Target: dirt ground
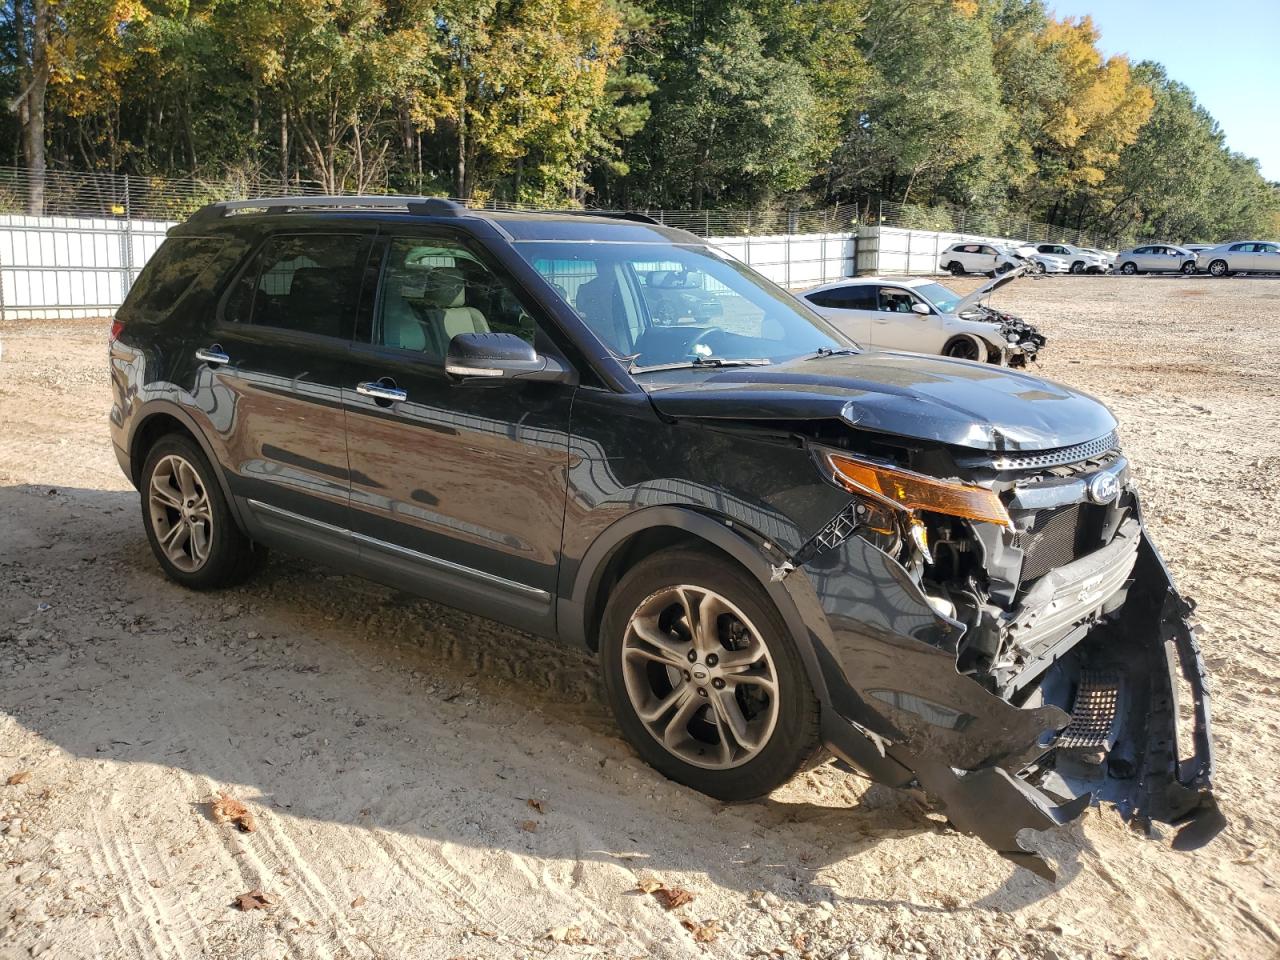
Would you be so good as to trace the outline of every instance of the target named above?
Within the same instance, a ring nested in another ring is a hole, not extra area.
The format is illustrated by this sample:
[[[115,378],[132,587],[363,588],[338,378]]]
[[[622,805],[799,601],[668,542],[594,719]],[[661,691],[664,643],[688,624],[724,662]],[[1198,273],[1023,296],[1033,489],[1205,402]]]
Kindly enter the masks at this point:
[[[1103,809],[1037,842],[1060,866],[1055,885],[1016,868],[900,795],[824,765],[758,803],[725,806],[664,780],[635,757],[608,718],[592,662],[582,655],[381,587],[277,556],[253,585],[220,594],[190,594],[164,580],[144,541],[137,496],[117,469],[106,432],[105,322],[9,323],[0,336],[0,958],[28,957],[746,957],[879,958],[1274,957],[1280,949],[1280,759],[1280,351],[1280,280],[1062,278],[1016,281],[996,302],[1040,324],[1050,338],[1041,372],[1100,396],[1116,410],[1156,536],[1184,590],[1198,600],[1214,690],[1219,794],[1231,825],[1211,846],[1190,855],[1171,851],[1168,833],[1146,840]],[[242,800],[257,821],[253,833],[214,820],[208,804],[220,790]],[[652,880],[691,891],[694,900],[671,911],[637,885]],[[234,901],[255,888],[270,896],[266,909],[241,911]]]

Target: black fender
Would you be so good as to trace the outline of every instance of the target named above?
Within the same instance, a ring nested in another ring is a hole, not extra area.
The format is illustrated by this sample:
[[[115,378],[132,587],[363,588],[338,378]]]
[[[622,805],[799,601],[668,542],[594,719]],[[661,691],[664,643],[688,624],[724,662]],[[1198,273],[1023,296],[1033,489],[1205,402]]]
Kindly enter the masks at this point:
[[[587,647],[587,612],[609,561],[616,551],[636,534],[658,528],[673,528],[703,541],[733,557],[751,575],[779,613],[797,647],[809,681],[820,704],[822,739],[841,759],[862,769],[877,781],[900,786],[911,779],[911,773],[883,753],[874,742],[836,712],[823,663],[831,664],[831,635],[822,606],[812,583],[803,574],[774,578],[774,569],[788,560],[782,551],[756,530],[730,518],[689,506],[661,505],[638,510],[615,521],[595,538],[585,553],[571,588],[557,599],[557,626],[561,639]]]
[[[248,536],[249,532],[236,499],[232,494],[222,463],[215,454],[204,430],[196,419],[178,403],[162,398],[147,400],[131,417],[129,429],[126,439],[126,450],[132,464],[134,459],[136,440],[144,425],[159,415],[169,416],[181,423],[196,441],[211,466],[225,500],[239,529]],[[134,486],[138,486],[140,478],[131,475]]]

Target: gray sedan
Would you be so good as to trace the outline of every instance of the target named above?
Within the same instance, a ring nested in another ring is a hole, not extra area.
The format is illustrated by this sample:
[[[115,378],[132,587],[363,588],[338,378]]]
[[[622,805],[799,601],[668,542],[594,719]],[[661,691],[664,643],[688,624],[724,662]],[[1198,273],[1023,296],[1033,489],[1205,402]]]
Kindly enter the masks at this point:
[[[1117,269],[1128,276],[1141,272],[1180,272],[1186,274],[1195,274],[1197,266],[1196,255],[1185,248],[1168,244],[1148,244],[1121,251],[1116,258]]]
[[[1264,241],[1244,241],[1225,244],[1202,251],[1198,254],[1198,264],[1213,276],[1220,277],[1239,272],[1253,272],[1280,273],[1280,243]]]

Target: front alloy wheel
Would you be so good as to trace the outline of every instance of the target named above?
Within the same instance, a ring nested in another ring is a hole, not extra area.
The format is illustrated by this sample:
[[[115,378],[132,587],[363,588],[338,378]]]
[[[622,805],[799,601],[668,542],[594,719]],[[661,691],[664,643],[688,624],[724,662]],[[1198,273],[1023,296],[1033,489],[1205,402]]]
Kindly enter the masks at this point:
[[[1215,277],[1225,277],[1228,271],[1228,264],[1223,260],[1219,259],[1211,262],[1209,266],[1209,273]]]
[[[760,797],[783,783],[820,754],[819,708],[793,635],[759,580],[724,554],[693,547],[676,547],[656,552],[631,567],[611,591],[601,624],[600,659],[606,694],[620,729],[642,758],[669,778],[722,800],[735,801]]]
[[[646,598],[632,614],[623,643],[623,676],[632,707],[650,735],[676,757],[695,766],[724,770],[743,765],[757,756],[772,734],[778,718],[778,690],[774,663],[756,625],[726,598],[705,587],[683,584],[667,587]]]
[[[968,337],[958,337],[945,345],[943,355],[947,357],[973,361],[978,361],[982,359],[982,352],[976,342]]]

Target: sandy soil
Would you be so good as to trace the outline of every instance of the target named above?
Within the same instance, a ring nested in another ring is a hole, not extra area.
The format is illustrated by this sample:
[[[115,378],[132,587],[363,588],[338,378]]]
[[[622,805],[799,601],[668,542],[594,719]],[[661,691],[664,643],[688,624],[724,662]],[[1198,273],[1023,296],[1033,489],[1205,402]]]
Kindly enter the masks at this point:
[[[1015,282],[998,302],[1041,324],[1051,339],[1041,371],[1103,397],[1117,411],[1155,531],[1183,588],[1200,602],[1207,658],[1214,675],[1220,795],[1232,825],[1212,846],[1190,855],[1171,852],[1166,835],[1144,840],[1103,810],[1040,842],[1061,868],[1055,885],[1018,870],[901,795],[823,766],[758,803],[726,807],[666,781],[637,760],[612,727],[589,659],[481,620],[278,556],[252,586],[216,595],[190,594],[163,580],[144,542],[137,498],[118,471],[107,442],[104,323],[9,324],[0,336],[0,957],[751,957],[1272,957],[1280,946],[1278,775],[1280,768],[1280,521],[1280,280],[1058,278]],[[211,818],[209,801],[222,789],[245,802],[257,821],[251,834]],[[636,885],[652,878],[693,892],[693,901],[670,912]],[[277,900],[264,910],[238,911],[234,899],[257,887]]]

